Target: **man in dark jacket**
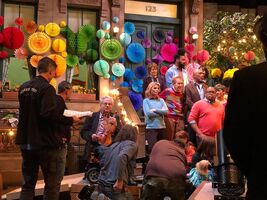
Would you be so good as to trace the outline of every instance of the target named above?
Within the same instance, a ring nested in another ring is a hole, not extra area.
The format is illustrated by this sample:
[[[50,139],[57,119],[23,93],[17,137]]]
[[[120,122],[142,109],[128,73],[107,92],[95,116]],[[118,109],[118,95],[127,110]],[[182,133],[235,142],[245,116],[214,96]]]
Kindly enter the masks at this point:
[[[72,125],[72,123],[79,120],[77,117],[65,117],[59,114],[57,109],[55,88],[48,83],[55,77],[56,67],[56,63],[47,56],[39,61],[38,70],[39,75],[31,80],[24,83],[19,90],[19,121],[16,139],[16,144],[20,145],[23,160],[22,165],[22,171],[24,180],[20,197],[21,200],[29,200],[34,198],[34,193],[40,165],[43,173],[45,184],[44,199],[53,200],[57,200],[59,195],[60,184],[64,176],[66,151],[65,145],[63,144],[62,139],[56,128],[57,124],[61,124]]]
[[[265,62],[245,68],[236,72],[235,73],[230,88],[226,110],[223,135],[227,147],[235,163],[242,172],[243,172],[247,179],[247,187],[246,200],[267,200],[267,194],[266,185],[267,173],[266,169],[260,170],[260,166],[259,163],[265,158],[266,152],[266,144],[267,138],[265,126],[266,122],[267,104],[266,102],[267,98],[267,84],[266,80],[267,74],[267,63]],[[265,55],[267,57],[267,11],[259,21],[257,21],[254,27],[254,32],[263,44]]]

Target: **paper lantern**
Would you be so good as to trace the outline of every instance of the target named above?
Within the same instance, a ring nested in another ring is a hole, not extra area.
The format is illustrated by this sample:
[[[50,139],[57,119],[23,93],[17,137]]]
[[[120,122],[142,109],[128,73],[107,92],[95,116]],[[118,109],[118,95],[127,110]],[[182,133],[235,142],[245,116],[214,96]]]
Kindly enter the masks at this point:
[[[95,62],[93,67],[94,69],[94,71],[97,75],[102,76],[103,76],[109,73],[110,67],[107,61],[103,60],[97,60],[99,61]]]
[[[120,33],[119,39],[121,44],[125,46],[129,45],[131,42],[131,36],[127,33],[122,33],[121,35]]]
[[[3,44],[6,48],[11,49],[17,49],[21,47],[23,45],[24,41],[24,36],[23,32],[19,29],[15,27],[7,27],[2,31],[3,39]]]
[[[61,28],[66,27],[66,21],[62,20],[59,25]]]
[[[125,72],[125,68],[123,64],[119,63],[114,63],[112,66],[112,72],[115,76],[119,77],[123,76],[123,75]]]
[[[41,32],[43,32],[45,30],[45,26],[43,25],[39,25],[38,27],[38,31]]]
[[[56,73],[56,77],[60,77],[66,70],[67,66],[66,64],[66,60],[61,56],[56,54],[50,54],[48,57],[55,61],[56,65],[57,63]]]
[[[52,37],[54,37],[58,35],[59,35],[60,31],[60,28],[58,24],[54,23],[48,23],[45,27],[45,31],[47,34],[48,35]]]
[[[52,48],[54,51],[59,53],[65,51],[66,49],[66,44],[64,40],[60,39],[56,39],[53,41]]]
[[[51,41],[50,37],[46,34],[42,32],[37,32],[29,36],[28,41],[28,46],[31,51],[36,54],[43,54],[50,50],[51,46]]]
[[[109,22],[107,21],[103,21],[102,25],[102,29],[105,30],[109,30],[111,26]]]
[[[19,26],[22,26],[23,24],[23,19],[19,17],[15,19],[15,24]]]
[[[101,29],[100,29],[96,32],[96,36],[100,39],[104,38],[105,35],[105,31]]]

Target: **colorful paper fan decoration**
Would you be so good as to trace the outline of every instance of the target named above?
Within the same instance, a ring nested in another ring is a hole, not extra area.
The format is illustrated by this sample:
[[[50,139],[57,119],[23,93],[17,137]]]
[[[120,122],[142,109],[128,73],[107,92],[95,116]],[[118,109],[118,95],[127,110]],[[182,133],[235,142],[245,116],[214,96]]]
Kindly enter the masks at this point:
[[[135,29],[135,25],[131,22],[128,22],[124,23],[124,32],[130,34],[128,35],[132,35],[134,33]]]
[[[120,85],[120,87],[129,87],[129,83],[125,81],[123,81]]]
[[[125,68],[123,64],[119,63],[114,63],[112,66],[112,72],[115,76],[119,77],[123,76],[123,75],[125,72]]]
[[[23,19],[19,17],[15,19],[15,24],[19,26],[22,26],[23,24]]]
[[[115,17],[114,16],[112,20],[114,23],[118,23],[119,22],[119,18],[116,16]]]
[[[109,39],[111,40],[106,40],[102,43],[101,48],[100,50],[102,55],[103,55],[103,57],[109,60],[114,60],[118,58],[119,58],[122,53],[122,47],[119,41],[115,39]]]
[[[199,63],[200,64],[201,64],[208,60],[209,58],[209,52],[205,50],[200,50],[197,54],[197,59]]]
[[[152,44],[152,50],[156,52],[160,49],[160,46],[157,44]]]
[[[173,43],[169,43],[171,44],[164,44],[161,48],[160,52],[161,56],[165,59],[164,60],[171,63],[174,62],[174,58],[177,53],[178,47]]]
[[[131,36],[127,33],[122,33],[121,35],[120,33],[119,39],[121,44],[125,46],[129,45],[131,42]]]
[[[166,43],[170,43],[174,40],[173,39],[171,36],[167,36],[165,40]]]
[[[145,38],[144,41],[143,39],[141,43],[144,48],[150,48],[151,46],[151,40],[149,38]]]
[[[94,49],[88,49],[86,53],[86,58],[88,61],[93,62],[97,60],[98,58],[98,51]]]
[[[106,40],[110,39],[110,34],[108,33],[105,34],[105,38]]]
[[[244,54],[244,58],[248,61],[251,61],[255,59],[255,53],[252,51],[248,51],[248,52]]]
[[[25,31],[29,34],[31,34],[35,32],[37,28],[37,23],[36,25],[35,21],[31,20],[29,21],[28,22],[25,26],[24,24],[24,27]]]
[[[154,30],[153,33],[153,39],[154,37],[155,41],[160,42],[164,41],[166,36],[165,35],[164,31],[160,30]]]
[[[93,68],[94,68],[94,72],[98,75],[100,76],[107,77],[108,72],[109,74],[110,67],[108,62],[104,60],[97,60],[99,61],[95,62]]]
[[[221,77],[222,73],[222,71],[218,68],[213,68],[211,71],[211,77],[213,78],[217,78]]]
[[[197,63],[193,62],[194,63],[190,63],[186,69],[186,71],[188,75],[188,79],[191,81],[193,81],[193,74],[194,70],[199,68],[201,66]]]
[[[139,39],[143,40],[145,37],[145,32],[141,30],[140,30],[138,31],[137,31],[136,35],[138,39]]]
[[[31,51],[36,54],[43,54],[50,50],[51,46],[51,41],[50,37],[46,34],[42,32],[36,32],[29,36],[28,41],[28,46],[30,50]]]
[[[163,57],[159,54],[156,54],[152,59],[152,61],[156,63],[158,65],[159,65],[164,61]]]
[[[90,24],[88,24],[81,26],[79,29],[79,34],[83,34],[86,40],[89,41],[95,38],[96,36],[96,31],[95,26],[94,26]]]
[[[144,79],[147,75],[147,68],[144,66],[139,66],[135,68],[135,74],[136,78],[140,79]]]
[[[102,25],[102,29],[105,30],[109,30],[111,26],[110,24],[111,23],[107,21],[103,21]]]
[[[64,40],[60,39],[56,39],[53,41],[52,48],[53,50],[58,53],[62,52],[66,50],[66,44]]]
[[[133,81],[132,86],[132,90],[138,93],[144,92],[143,91],[143,80],[139,79],[137,79]]]
[[[172,37],[174,35],[174,31],[173,30],[169,30],[167,33],[167,35]]]
[[[22,59],[20,60],[25,59],[28,57],[28,50],[25,48],[21,47],[21,48],[15,50],[14,53],[14,54],[17,59]]]
[[[61,28],[67,27],[66,26],[66,21],[62,20],[59,25]]]
[[[142,94],[138,93],[136,93],[130,90],[128,93],[128,95],[131,101],[133,106],[136,111],[140,109],[142,107],[143,103],[143,99]]]
[[[0,51],[0,59],[4,59],[8,57],[9,57],[9,56],[8,52],[4,50],[5,51]]]
[[[48,57],[55,61],[57,65],[56,72],[56,77],[60,77],[66,70],[67,66],[66,64],[66,60],[61,56],[56,54],[50,54]]]
[[[164,77],[168,69],[167,66],[162,66],[160,69],[160,72]]]
[[[24,41],[24,36],[23,32],[19,29],[15,27],[7,27],[2,31],[3,39],[3,44],[6,48],[11,49],[17,49],[21,47],[23,45]]]
[[[126,70],[125,68],[125,72],[123,76],[125,82],[126,81],[127,82],[131,82],[132,81],[134,77],[134,73],[131,69],[127,68]]]
[[[45,26],[43,25],[39,25],[37,30],[40,32],[44,32],[45,28]]]
[[[30,60],[30,64],[34,67],[37,68],[39,61],[44,57],[39,55],[38,55],[35,55],[31,56]]]
[[[45,31],[47,34],[48,35],[52,37],[54,37],[58,35],[59,35],[60,31],[60,28],[58,24],[54,23],[48,23],[45,27]]]
[[[104,38],[105,34],[105,31],[101,29],[99,29],[96,33],[97,38],[101,39]]]
[[[71,67],[72,67],[78,64],[79,63],[79,59],[78,56],[74,55],[72,55],[68,54],[66,58],[66,64]]]
[[[134,63],[139,63],[143,61],[145,57],[145,50],[143,46],[141,44],[137,43],[132,43],[127,47],[126,52],[126,54],[129,60]]]
[[[185,48],[186,52],[192,53],[194,51],[195,47],[193,44],[189,44],[185,45]]]
[[[3,16],[0,16],[0,25],[1,27],[4,23],[4,19]]]
[[[50,86],[51,84],[55,89],[56,91],[57,87],[57,82],[55,78],[52,78],[50,82]]]

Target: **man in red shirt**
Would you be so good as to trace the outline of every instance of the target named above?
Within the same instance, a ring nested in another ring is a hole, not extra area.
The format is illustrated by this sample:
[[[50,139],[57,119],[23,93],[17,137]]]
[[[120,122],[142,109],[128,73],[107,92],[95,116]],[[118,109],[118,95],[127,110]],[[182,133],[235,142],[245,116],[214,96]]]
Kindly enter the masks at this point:
[[[193,106],[190,112],[188,119],[188,121],[191,126],[196,133],[197,137],[197,145],[201,139],[204,139],[208,137],[215,138],[216,133],[220,130],[221,130],[224,117],[224,106],[219,103],[215,101],[216,97],[216,91],[214,87],[208,87],[205,93],[205,98],[202,100],[197,101]]]

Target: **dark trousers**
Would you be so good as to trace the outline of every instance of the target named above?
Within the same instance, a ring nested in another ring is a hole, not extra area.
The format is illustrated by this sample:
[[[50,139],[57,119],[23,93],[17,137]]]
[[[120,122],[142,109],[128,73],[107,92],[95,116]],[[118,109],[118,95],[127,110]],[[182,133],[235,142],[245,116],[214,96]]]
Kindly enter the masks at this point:
[[[167,136],[166,129],[146,129],[145,136],[146,141],[147,139],[148,145],[148,153],[149,155],[153,147],[156,142],[163,139],[167,139]]]
[[[46,200],[58,200],[59,197],[60,185],[64,175],[65,170],[66,156],[67,151],[65,147],[64,148],[54,149],[30,150],[21,150],[23,160],[22,163],[22,172],[24,180],[23,182],[22,189],[20,196],[20,200],[30,200],[34,198],[35,191],[35,187],[38,177],[39,167],[40,165],[44,178],[45,185],[43,199]]]
[[[160,177],[147,177],[144,179],[141,197],[142,200],[162,200],[163,198],[167,196],[171,198],[171,200],[185,200],[185,179],[184,181],[181,177],[181,180],[176,179],[172,179]]]

